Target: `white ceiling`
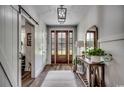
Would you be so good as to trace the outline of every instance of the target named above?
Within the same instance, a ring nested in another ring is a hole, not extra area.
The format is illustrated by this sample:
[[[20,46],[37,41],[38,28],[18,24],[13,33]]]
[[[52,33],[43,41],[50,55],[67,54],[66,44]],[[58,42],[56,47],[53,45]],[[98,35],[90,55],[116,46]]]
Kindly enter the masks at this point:
[[[82,19],[83,21],[83,19],[85,16],[87,12],[90,7],[91,6],[81,5],[66,5],[63,7],[67,8],[67,13],[66,22],[63,24],[61,25],[75,25],[79,24]],[[57,7],[61,7],[58,5],[37,5],[33,6],[37,12],[39,14],[40,14],[42,21],[48,25],[60,25],[60,23],[58,23],[57,18]]]

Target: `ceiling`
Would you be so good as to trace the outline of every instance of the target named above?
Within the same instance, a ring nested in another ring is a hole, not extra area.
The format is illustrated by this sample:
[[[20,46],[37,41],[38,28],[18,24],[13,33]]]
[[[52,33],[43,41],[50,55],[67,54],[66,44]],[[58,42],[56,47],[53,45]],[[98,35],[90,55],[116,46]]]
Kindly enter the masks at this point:
[[[66,22],[63,24],[61,24],[62,25],[75,25],[79,24],[82,19],[83,21],[83,19],[85,16],[87,12],[90,7],[91,6],[83,5],[64,5],[65,8],[67,8],[67,13]],[[57,5],[34,5],[36,6],[32,6],[34,7],[36,12],[39,14],[40,14],[41,18],[42,21],[48,25],[60,25],[58,22],[57,19],[57,8],[61,6]]]

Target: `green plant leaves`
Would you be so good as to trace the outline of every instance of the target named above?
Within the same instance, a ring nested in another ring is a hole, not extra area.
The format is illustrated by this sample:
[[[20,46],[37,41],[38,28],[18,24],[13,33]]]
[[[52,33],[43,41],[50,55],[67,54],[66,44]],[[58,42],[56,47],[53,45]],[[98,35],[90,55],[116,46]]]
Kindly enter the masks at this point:
[[[86,54],[89,56],[103,56],[105,52],[103,52],[105,51],[99,48],[93,48],[95,49],[90,49],[86,51]]]
[[[74,65],[79,64],[81,64],[81,61],[80,60],[76,60],[76,57],[73,61],[73,63]]]

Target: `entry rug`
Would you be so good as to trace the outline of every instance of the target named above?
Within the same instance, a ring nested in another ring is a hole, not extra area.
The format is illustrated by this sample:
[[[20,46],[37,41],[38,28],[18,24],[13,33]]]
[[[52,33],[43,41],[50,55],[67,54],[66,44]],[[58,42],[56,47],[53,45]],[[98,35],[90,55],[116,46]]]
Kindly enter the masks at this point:
[[[74,73],[70,71],[62,71],[58,70],[60,71],[49,71],[44,81],[41,86],[42,87],[77,87],[76,81],[75,80]]]

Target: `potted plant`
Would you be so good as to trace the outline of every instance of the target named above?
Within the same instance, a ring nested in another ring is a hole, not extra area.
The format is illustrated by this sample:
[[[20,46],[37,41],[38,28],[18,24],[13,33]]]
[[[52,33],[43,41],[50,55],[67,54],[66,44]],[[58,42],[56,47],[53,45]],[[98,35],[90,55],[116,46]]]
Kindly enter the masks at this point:
[[[75,58],[73,61],[73,72],[76,72],[77,68],[77,60]]]
[[[83,67],[81,61],[77,60],[77,72],[81,74],[83,74]]]
[[[99,48],[93,48],[95,49],[90,49],[86,51],[86,53],[89,57],[90,56],[91,61],[94,62],[100,62],[101,60],[101,56],[104,56],[104,52],[105,54],[104,50],[103,50]]]
[[[79,73],[82,73],[82,68],[83,70],[81,62],[75,58],[73,61],[73,72],[77,72],[76,71]]]

